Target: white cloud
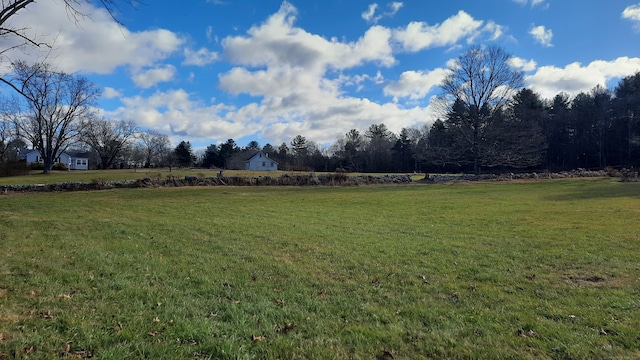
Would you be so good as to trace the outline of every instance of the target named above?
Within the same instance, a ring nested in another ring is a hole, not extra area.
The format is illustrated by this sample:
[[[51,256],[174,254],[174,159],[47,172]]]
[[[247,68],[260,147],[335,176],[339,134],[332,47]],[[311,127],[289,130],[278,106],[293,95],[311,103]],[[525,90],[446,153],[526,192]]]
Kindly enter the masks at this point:
[[[389,10],[380,14],[376,16],[376,12],[378,8],[378,4],[376,3],[370,4],[367,9],[367,10],[362,13],[361,16],[363,19],[370,23],[376,23],[380,20],[385,17],[392,17],[405,5],[401,2],[392,2],[387,4]]]
[[[431,91],[434,88],[441,84],[449,71],[446,69],[439,68],[431,71],[406,71],[402,73],[398,81],[394,81],[388,84],[384,89],[384,95],[393,96],[396,102],[399,98],[407,97],[413,100],[422,99],[426,97]]]
[[[121,92],[111,87],[105,87],[102,93],[102,95],[103,97],[108,99],[117,98],[121,96],[122,96]]]
[[[590,90],[597,85],[607,86],[607,81],[617,78],[633,75],[640,70],[640,58],[620,57],[612,61],[597,60],[590,63],[586,66],[576,62],[561,68],[554,66],[542,66],[533,74],[525,77],[525,81],[533,88],[545,98],[552,98],[560,92],[564,92],[575,95],[580,92],[585,92]]]
[[[176,70],[175,66],[168,64],[169,65],[160,66],[144,71],[142,71],[132,76],[132,79],[136,85],[141,88],[148,88],[153,86],[161,82],[166,82],[171,80],[175,75],[177,70]]]
[[[208,105],[192,100],[186,91],[180,89],[154,93],[148,97],[139,96],[123,98],[121,100],[124,106],[106,114],[113,118],[136,119],[137,125],[153,129],[169,134],[192,138],[208,137],[215,138],[219,135],[221,140],[240,137],[247,134],[242,122],[230,120],[225,114],[234,108],[221,104]]]
[[[550,47],[553,46],[552,42],[553,34],[552,30],[544,28],[546,27],[541,25],[540,26],[536,26],[532,28],[529,32],[537,42],[546,47]]]
[[[622,18],[634,22],[634,27],[639,30],[640,30],[640,3],[638,4],[629,6],[625,8],[622,14]]]
[[[360,38],[354,42],[340,42],[334,39],[328,40],[320,36],[309,33],[304,30],[293,25],[297,11],[293,6],[285,2],[277,13],[268,18],[263,24],[251,28],[248,32],[248,36],[227,37],[222,41],[224,57],[235,64],[256,67],[266,66],[299,67],[315,73],[323,73],[327,68],[338,69],[345,69],[360,65],[366,62],[375,62],[383,66],[391,66],[395,61],[389,41],[391,33],[388,29],[378,26],[373,26]]]
[[[447,19],[440,24],[430,25],[424,22],[410,22],[405,28],[395,29],[393,32],[393,39],[399,42],[404,50],[415,52],[429,48],[455,45],[459,41],[466,38],[470,43],[483,33],[490,33],[490,38],[494,40],[503,35],[504,28],[494,22],[490,22],[483,27],[484,22],[480,20],[476,20],[463,10]]]
[[[509,59],[509,65],[527,72],[532,71],[536,69],[537,65],[536,61],[532,59],[527,61],[527,60],[517,57],[513,57]]]
[[[539,5],[544,9],[546,9],[550,6],[549,5],[545,0],[513,0],[513,1],[522,5],[528,5],[526,4],[530,3],[531,7],[535,7]]]
[[[165,59],[180,48],[184,40],[171,31],[160,29],[137,32],[132,32],[116,23],[106,10],[92,6],[89,2],[79,2],[75,5],[81,12],[91,15],[75,22],[65,10],[65,6],[57,1],[43,1],[30,5],[29,10],[13,18],[14,26],[32,29],[34,34],[43,34],[37,40],[55,44],[48,60],[65,72],[90,72],[102,74],[112,73],[118,66],[145,67]],[[29,51],[25,53],[19,50],[7,55],[15,59],[41,57],[46,54]]]
[[[219,56],[217,52],[211,51],[205,48],[201,48],[196,51],[189,49],[184,49],[184,55],[185,59],[182,63],[183,65],[187,65],[204,66],[213,63],[217,61]]]
[[[368,22],[370,22],[374,21],[374,18],[376,10],[378,6],[378,4],[374,3],[369,5],[367,10],[361,14],[362,18]]]

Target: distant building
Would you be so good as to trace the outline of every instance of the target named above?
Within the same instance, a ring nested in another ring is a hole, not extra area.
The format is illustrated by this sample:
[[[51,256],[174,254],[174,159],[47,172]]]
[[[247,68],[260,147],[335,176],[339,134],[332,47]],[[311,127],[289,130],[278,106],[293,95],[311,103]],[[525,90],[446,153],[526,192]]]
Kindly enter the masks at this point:
[[[66,165],[69,170],[88,170],[89,166],[89,157],[87,153],[69,152],[63,152],[54,159],[53,164],[62,163]],[[34,163],[40,163],[44,161],[39,150],[27,149],[20,149],[20,159],[25,160],[27,164]]]
[[[268,154],[261,151],[259,151],[253,155],[247,160],[245,162],[245,170],[262,171],[278,171],[278,162],[268,157]]]

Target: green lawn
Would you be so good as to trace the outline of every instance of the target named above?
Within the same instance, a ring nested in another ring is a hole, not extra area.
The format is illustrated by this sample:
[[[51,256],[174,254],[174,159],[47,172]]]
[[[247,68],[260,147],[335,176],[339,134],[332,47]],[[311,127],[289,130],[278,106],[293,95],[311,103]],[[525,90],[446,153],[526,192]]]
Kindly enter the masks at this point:
[[[353,358],[357,359],[500,358],[572,359],[640,358],[640,183],[620,183],[613,179],[498,183],[347,187],[233,187],[130,189],[84,192],[0,195],[0,358],[195,359]]]

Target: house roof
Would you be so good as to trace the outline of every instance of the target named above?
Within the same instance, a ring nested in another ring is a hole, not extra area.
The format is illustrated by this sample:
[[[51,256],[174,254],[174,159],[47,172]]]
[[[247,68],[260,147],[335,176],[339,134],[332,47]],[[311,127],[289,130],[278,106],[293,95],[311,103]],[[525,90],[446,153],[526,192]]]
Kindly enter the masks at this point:
[[[69,152],[65,151],[59,154],[62,155],[66,155],[72,158],[89,158],[89,153],[83,152]],[[30,154],[35,152],[36,153],[40,153],[39,151],[35,149],[31,149],[21,148],[19,154],[21,158],[25,158]]]
[[[269,158],[268,153],[266,153],[262,151],[257,151],[257,152],[249,157],[245,162],[249,162],[255,158],[259,158],[260,153],[261,154],[265,156],[264,157],[277,164],[279,163],[275,160],[271,158]]]
[[[90,153],[86,152],[63,152],[65,153],[71,157],[74,158],[87,158],[87,160],[90,156]]]

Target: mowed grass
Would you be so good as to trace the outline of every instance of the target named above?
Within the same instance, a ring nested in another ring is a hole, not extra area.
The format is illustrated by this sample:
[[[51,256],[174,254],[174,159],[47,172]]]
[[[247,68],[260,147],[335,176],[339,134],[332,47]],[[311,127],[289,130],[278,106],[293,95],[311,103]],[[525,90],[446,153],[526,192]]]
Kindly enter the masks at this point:
[[[181,359],[323,359],[520,358],[543,359],[640,358],[640,184],[602,179],[472,184],[349,187],[242,187],[131,189],[85,192],[7,195],[0,198],[0,359],[18,358]]]

